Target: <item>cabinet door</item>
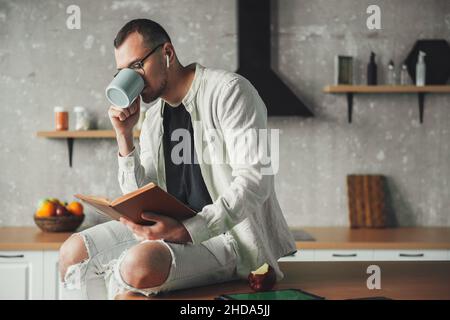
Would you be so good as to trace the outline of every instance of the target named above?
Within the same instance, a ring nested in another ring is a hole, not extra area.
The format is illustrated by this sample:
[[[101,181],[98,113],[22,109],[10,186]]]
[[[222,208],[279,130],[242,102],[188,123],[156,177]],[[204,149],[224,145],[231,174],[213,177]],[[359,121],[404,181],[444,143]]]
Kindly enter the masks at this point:
[[[374,260],[379,261],[443,261],[448,260],[447,254],[447,250],[433,250],[428,249],[424,250],[374,250]]]
[[[0,300],[5,299],[25,300],[38,299],[42,299],[42,286],[43,256],[41,251],[0,251]]]
[[[59,256],[59,251],[43,251],[44,261],[43,284],[43,299],[48,300],[60,300],[61,288],[62,283],[61,283],[59,275],[59,266],[58,262]]]

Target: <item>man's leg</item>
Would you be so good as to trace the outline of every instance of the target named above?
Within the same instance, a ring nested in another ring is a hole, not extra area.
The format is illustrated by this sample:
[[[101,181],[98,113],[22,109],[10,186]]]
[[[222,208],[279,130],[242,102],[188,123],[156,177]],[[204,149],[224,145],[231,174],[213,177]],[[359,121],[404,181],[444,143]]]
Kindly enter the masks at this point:
[[[171,254],[169,250],[165,245],[158,241],[146,241],[132,247],[127,253],[121,263],[119,271],[124,282],[135,288],[142,289],[156,287],[162,285],[168,277],[171,265]]]
[[[110,298],[121,297],[126,291],[143,294],[147,296],[163,292],[223,282],[238,279],[236,269],[238,261],[235,246],[231,237],[223,235],[209,240],[202,244],[178,244],[157,240],[145,241],[133,247],[122,254],[114,268],[114,277],[111,279],[117,283],[117,287],[126,289],[110,293]]]
[[[112,272],[112,268],[115,262],[120,255],[129,248],[139,242],[127,227],[116,221],[110,221],[93,227],[72,235],[62,246],[60,250],[60,258],[59,262],[60,276],[64,284],[61,295],[63,299],[107,299],[107,289],[105,280]]]
[[[62,245],[59,252],[59,269],[60,277],[61,281],[63,281],[68,267],[82,262],[88,259],[88,253],[82,237],[81,235],[77,234],[72,234]]]

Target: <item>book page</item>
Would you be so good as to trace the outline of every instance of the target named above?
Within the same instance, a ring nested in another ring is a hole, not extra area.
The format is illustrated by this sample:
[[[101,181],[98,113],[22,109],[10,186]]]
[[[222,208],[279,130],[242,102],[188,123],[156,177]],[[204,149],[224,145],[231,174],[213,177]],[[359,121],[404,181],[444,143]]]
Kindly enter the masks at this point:
[[[110,205],[110,201],[108,198],[96,196],[84,195],[79,194],[75,194],[74,196],[81,200],[95,202],[104,205]]]
[[[110,203],[111,206],[116,206],[116,205],[126,201],[127,200],[134,197],[139,194],[144,192],[157,186],[153,183],[150,183],[132,192],[126,194],[117,198],[111,202]]]
[[[119,220],[119,219],[122,215],[122,214],[118,212],[113,208],[107,202],[100,200],[90,198],[92,197],[80,195],[74,195],[82,201],[82,203],[91,208],[95,210],[96,212],[109,217],[115,220]]]
[[[90,198],[89,199],[100,202],[107,204],[106,203],[110,204],[108,203],[110,203],[110,199],[106,198],[107,197],[91,196],[86,196]]]

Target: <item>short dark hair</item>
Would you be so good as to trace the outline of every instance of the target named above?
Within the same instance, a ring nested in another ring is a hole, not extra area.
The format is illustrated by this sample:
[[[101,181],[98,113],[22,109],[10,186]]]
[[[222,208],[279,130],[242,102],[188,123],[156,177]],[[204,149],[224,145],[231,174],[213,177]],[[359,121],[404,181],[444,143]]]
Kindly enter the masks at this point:
[[[116,36],[114,40],[114,47],[117,48],[122,44],[131,33],[137,32],[143,36],[145,46],[150,49],[154,46],[167,42],[171,42],[170,37],[161,25],[151,20],[147,19],[134,19],[125,24],[119,31]]]

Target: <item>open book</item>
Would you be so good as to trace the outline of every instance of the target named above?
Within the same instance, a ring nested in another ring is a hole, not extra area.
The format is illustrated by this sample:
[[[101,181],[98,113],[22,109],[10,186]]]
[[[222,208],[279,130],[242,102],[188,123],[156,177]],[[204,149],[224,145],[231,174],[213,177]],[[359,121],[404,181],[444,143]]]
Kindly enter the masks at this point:
[[[92,208],[97,212],[117,220],[123,216],[138,224],[145,225],[150,225],[155,222],[145,220],[140,216],[144,212],[151,212],[168,216],[180,221],[192,217],[197,213],[193,210],[165,191],[153,183],[150,183],[130,193],[123,195],[112,201],[106,198],[76,194],[74,196],[82,201],[83,203]]]

